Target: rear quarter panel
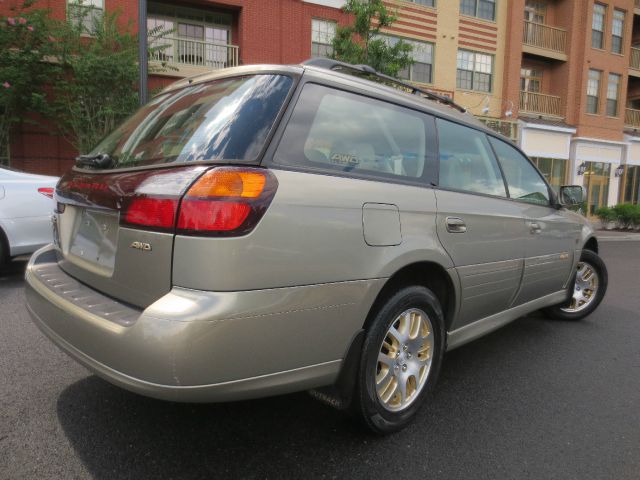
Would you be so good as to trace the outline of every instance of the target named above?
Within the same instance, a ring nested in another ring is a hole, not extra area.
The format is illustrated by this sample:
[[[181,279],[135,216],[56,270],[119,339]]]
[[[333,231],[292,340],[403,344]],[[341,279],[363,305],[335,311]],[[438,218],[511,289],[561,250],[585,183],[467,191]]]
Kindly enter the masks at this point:
[[[212,238],[176,236],[173,265],[173,284],[180,287],[216,291],[240,291],[389,277],[403,266],[419,261],[433,261],[447,268],[451,267],[450,260],[439,244],[435,230],[436,206],[434,191],[430,188],[283,170],[273,170],[279,181],[278,190],[267,212],[253,232],[247,236],[235,238]],[[363,204],[376,203],[397,206],[400,214],[400,241],[399,245],[371,246],[366,243],[363,230]]]

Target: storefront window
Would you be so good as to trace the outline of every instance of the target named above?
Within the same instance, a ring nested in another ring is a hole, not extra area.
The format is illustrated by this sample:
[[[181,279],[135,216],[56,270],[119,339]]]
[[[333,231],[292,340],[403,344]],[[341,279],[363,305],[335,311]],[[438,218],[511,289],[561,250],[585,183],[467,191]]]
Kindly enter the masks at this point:
[[[566,177],[568,164],[568,160],[549,158],[533,157],[532,160],[549,183],[556,191],[559,190],[559,187],[567,184]]]
[[[588,216],[594,216],[597,209],[603,206],[607,206],[610,178],[611,164],[600,162],[586,162],[586,169],[583,178],[583,184],[586,194]]]
[[[626,166],[622,182],[620,199],[620,203],[626,203],[639,204],[640,196],[640,166]]]

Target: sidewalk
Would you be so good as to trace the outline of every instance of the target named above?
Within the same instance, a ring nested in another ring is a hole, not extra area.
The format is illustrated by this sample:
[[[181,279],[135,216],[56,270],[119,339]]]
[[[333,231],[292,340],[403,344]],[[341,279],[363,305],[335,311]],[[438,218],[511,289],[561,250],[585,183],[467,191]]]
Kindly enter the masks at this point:
[[[640,241],[640,231],[619,231],[599,229],[596,232],[597,239],[600,241]]]

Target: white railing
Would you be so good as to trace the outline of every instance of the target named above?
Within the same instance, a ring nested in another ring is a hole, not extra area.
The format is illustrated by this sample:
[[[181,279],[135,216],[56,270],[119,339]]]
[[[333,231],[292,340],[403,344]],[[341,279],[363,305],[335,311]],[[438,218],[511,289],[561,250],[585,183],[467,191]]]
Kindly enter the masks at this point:
[[[209,67],[213,69],[220,69],[239,65],[239,47],[234,45],[227,45],[210,42],[177,38],[157,37],[153,37],[149,39],[149,44],[152,50],[150,56],[150,60],[172,64]]]

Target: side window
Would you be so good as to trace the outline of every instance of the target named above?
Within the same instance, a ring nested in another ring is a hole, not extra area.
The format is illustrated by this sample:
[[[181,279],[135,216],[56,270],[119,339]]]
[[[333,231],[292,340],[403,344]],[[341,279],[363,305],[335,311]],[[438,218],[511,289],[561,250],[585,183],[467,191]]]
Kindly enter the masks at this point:
[[[427,161],[426,115],[370,98],[345,92],[314,84],[305,85],[274,157],[275,163],[390,178],[398,177],[421,178],[425,172]]]
[[[479,131],[444,120],[438,119],[437,123],[439,143],[440,172],[439,177],[439,186],[454,189],[505,197],[507,196],[500,170],[485,134]]]
[[[494,138],[490,138],[491,143],[494,148],[499,160],[506,178],[509,194],[511,198],[537,204],[545,205],[549,205],[549,193],[547,185],[541,176],[527,159],[518,150],[504,142]]]

